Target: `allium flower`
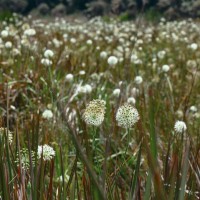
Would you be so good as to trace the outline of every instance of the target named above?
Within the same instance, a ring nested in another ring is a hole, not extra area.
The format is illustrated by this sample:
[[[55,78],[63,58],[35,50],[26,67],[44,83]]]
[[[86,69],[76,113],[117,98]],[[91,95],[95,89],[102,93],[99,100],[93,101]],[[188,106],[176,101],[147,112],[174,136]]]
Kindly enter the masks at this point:
[[[197,107],[195,106],[191,106],[189,110],[193,113],[197,112]]]
[[[44,144],[46,145],[40,146],[38,146],[38,153],[37,151],[38,159],[40,159],[43,155],[43,159],[44,161],[48,161],[50,160],[55,156],[55,152],[53,148],[48,145]]]
[[[143,78],[140,76],[136,76],[134,81],[136,81],[134,82],[138,85],[142,83],[143,82]]]
[[[107,52],[103,51],[100,53],[100,57],[103,59],[106,59],[107,57]]]
[[[193,50],[197,50],[198,46],[196,43],[192,43],[190,46],[191,49]]]
[[[52,58],[54,55],[53,51],[48,49],[44,52],[44,57],[47,58]]]
[[[9,33],[7,30],[3,30],[2,32],[1,30],[1,34],[2,38],[4,38],[8,37]]]
[[[30,36],[34,36],[36,33],[35,29],[33,29],[29,28],[31,29],[27,29],[24,31],[24,35]]]
[[[5,43],[5,47],[8,49],[11,49],[12,47],[12,42],[8,41]]]
[[[164,72],[168,72],[170,69],[169,65],[166,65],[166,64],[162,66],[162,71]]]
[[[53,116],[53,114],[51,110],[46,109],[43,113],[42,116],[42,118],[50,120],[48,119],[51,119]]]
[[[114,89],[113,94],[115,97],[119,97],[120,93],[120,89],[118,88],[116,89]]]
[[[135,105],[136,101],[134,97],[129,97],[127,100],[128,104],[130,104]]]
[[[66,81],[68,82],[72,82],[74,77],[73,74],[67,74],[65,77]]]
[[[105,111],[106,107],[105,106],[106,102],[103,100],[95,99],[97,100],[92,100],[87,106],[83,115],[83,118],[85,122],[89,125],[92,125],[97,126],[101,125],[104,119]]]
[[[47,58],[43,58],[41,61],[42,64],[48,67],[48,66],[52,65],[52,61]]]
[[[186,122],[181,121],[177,121],[174,126],[174,129],[176,133],[182,133],[186,131],[187,127],[185,123]]]
[[[111,66],[115,66],[118,62],[118,61],[117,57],[113,56],[110,56],[108,59],[108,64]]]
[[[0,130],[0,138],[2,139],[4,134],[6,134],[7,132],[8,136],[8,142],[11,144],[13,140],[13,136],[11,131],[7,130],[7,128],[1,127]]]
[[[119,108],[116,115],[116,119],[117,121],[119,126],[125,128],[131,128],[137,121],[138,123],[139,118],[139,114],[137,110],[137,109],[132,106],[128,104],[124,104],[123,106],[119,107]]]

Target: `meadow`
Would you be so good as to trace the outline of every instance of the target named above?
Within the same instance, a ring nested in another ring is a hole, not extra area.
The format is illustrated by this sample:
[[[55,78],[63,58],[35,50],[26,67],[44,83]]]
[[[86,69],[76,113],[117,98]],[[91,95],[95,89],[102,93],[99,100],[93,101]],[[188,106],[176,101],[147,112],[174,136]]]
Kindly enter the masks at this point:
[[[172,199],[181,200],[186,199],[193,200],[200,199],[200,73],[199,69],[200,61],[200,22],[190,19],[185,19],[177,21],[168,21],[162,17],[158,23],[147,22],[143,19],[132,21],[122,21],[115,19],[94,18],[85,22],[78,20],[69,22],[64,19],[33,19],[29,16],[24,18],[15,14],[8,19],[0,22],[0,199],[45,200],[55,199],[86,200],[127,200]]]

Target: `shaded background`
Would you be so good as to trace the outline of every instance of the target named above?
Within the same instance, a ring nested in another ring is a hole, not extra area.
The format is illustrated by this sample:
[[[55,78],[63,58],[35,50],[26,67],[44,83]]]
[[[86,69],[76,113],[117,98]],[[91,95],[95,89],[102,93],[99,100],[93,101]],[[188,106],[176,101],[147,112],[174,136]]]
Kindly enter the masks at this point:
[[[0,15],[5,15],[5,13],[14,12],[26,15],[30,14],[36,17],[47,16],[56,16],[61,17],[67,15],[76,13],[80,13],[86,15],[87,17],[91,17],[103,15],[119,15],[123,17],[128,19],[133,18],[142,12],[146,14],[150,18],[158,17],[163,16],[169,19],[175,19],[181,17],[200,17],[200,0],[0,0]]]

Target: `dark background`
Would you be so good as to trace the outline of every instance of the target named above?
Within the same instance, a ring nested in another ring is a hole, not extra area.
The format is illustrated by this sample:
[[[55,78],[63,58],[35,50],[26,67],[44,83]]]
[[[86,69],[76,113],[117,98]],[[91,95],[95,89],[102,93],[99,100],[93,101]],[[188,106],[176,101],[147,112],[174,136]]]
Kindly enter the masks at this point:
[[[106,16],[113,15],[118,15],[125,19],[133,18],[137,16],[138,14],[143,13],[148,17],[151,18],[159,17],[163,16],[170,19],[175,19],[181,17],[200,17],[200,0],[0,0],[0,15],[10,12],[10,13],[14,12],[19,13],[25,15],[30,14],[36,17],[47,16],[56,16],[60,17],[76,13],[81,13],[88,17],[92,17],[102,15]]]

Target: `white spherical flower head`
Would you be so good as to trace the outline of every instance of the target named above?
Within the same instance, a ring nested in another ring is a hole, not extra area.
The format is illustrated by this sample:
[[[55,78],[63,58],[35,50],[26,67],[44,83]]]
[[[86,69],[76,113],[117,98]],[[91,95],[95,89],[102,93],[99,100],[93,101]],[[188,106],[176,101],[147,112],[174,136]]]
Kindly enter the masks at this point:
[[[88,84],[87,83],[84,87],[87,94],[91,93],[92,91],[92,86]]]
[[[166,71],[167,73],[170,69],[169,65],[163,65],[162,67],[162,71],[166,73]]]
[[[174,126],[174,129],[176,133],[184,133],[186,131],[187,127],[185,123],[186,122],[181,121],[177,121]]]
[[[52,65],[52,61],[47,58],[43,58],[41,61],[42,64],[47,67]]]
[[[53,148],[48,145],[44,144],[46,145],[40,146],[38,146],[38,153],[37,151],[38,159],[40,159],[42,157],[44,161],[49,161],[55,156],[55,152]]]
[[[118,61],[117,57],[113,56],[110,56],[107,61],[109,62],[107,63],[111,66],[115,66],[118,62]]]
[[[12,42],[8,41],[5,43],[5,47],[8,49],[11,49],[12,47]]]
[[[197,112],[197,107],[195,106],[191,106],[189,110],[193,113]]]
[[[51,110],[46,109],[43,113],[42,116],[42,118],[49,120],[49,119],[53,118],[53,114]]]
[[[52,58],[54,55],[53,51],[49,49],[47,49],[46,51],[45,49],[44,56],[46,58]]]
[[[123,106],[119,107],[119,109],[117,110],[116,119],[117,123],[118,121],[118,126],[125,128],[131,128],[137,121],[138,123],[139,117],[140,119],[139,114],[136,108],[135,108],[129,104],[124,104]]]
[[[118,88],[113,91],[113,95],[116,97],[119,97],[120,93],[120,89]]]
[[[65,77],[66,81],[68,82],[72,82],[74,78],[73,74],[67,74]]]
[[[143,82],[143,78],[140,76],[136,76],[134,81],[135,81],[136,84],[139,85]]]
[[[105,108],[106,102],[103,100],[95,99],[97,100],[92,100],[87,106],[83,115],[83,118],[86,123],[86,124],[90,125],[99,126],[101,125],[104,119],[105,112],[106,106]]]
[[[9,33],[7,30],[3,30],[2,32],[1,30],[1,34],[2,38],[4,38],[8,37]]]
[[[30,36],[34,36],[36,33],[35,29],[27,29],[24,31],[24,35]]]
[[[192,43],[190,46],[191,49],[193,50],[197,50],[198,46],[196,43]]]
[[[89,39],[89,40],[86,41],[87,45],[89,45],[89,46],[93,44],[93,41]]]
[[[108,55],[107,56],[107,52],[103,51],[100,53],[100,57],[103,59],[106,59]]]
[[[136,101],[134,97],[129,97],[127,100],[128,104],[135,105]]]

